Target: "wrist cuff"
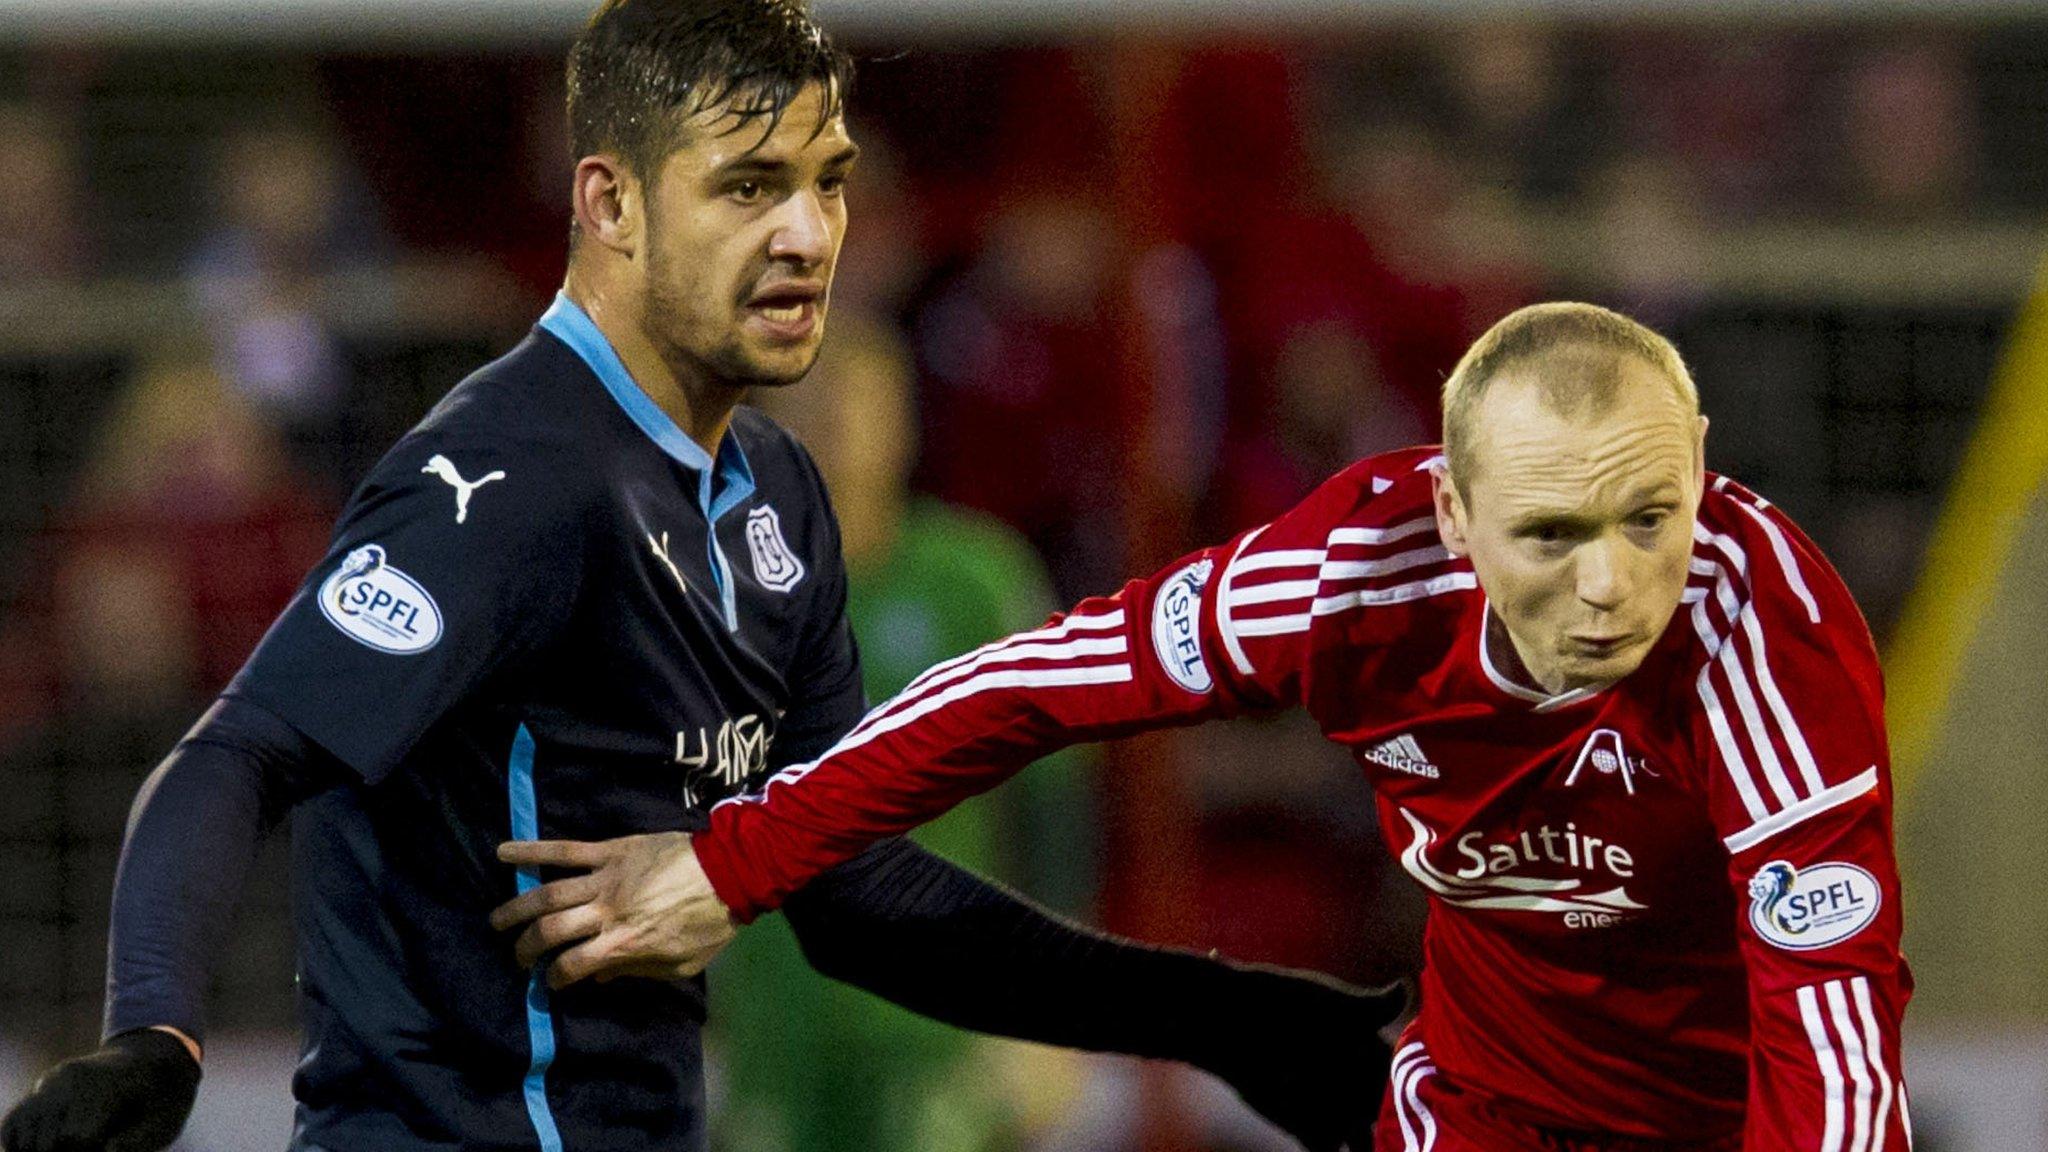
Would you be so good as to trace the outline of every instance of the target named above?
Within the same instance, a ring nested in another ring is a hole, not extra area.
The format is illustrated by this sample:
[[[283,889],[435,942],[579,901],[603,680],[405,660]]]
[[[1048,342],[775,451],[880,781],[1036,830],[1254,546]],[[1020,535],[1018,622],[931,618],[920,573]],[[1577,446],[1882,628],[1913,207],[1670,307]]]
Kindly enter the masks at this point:
[[[105,1047],[125,1052],[169,1074],[173,1074],[195,1086],[201,1078],[201,1067],[179,1037],[155,1027],[147,1027],[120,1033],[107,1039]]]

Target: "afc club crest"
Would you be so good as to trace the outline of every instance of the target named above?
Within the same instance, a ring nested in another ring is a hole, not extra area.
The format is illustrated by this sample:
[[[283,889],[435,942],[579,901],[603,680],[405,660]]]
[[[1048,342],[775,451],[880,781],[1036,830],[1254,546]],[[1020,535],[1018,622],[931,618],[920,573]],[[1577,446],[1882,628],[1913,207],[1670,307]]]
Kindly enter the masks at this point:
[[[366,544],[350,552],[340,567],[321,585],[318,600],[322,614],[343,633],[368,647],[391,654],[409,655],[427,651],[437,643],[442,633],[442,617],[432,596],[415,579],[387,563],[385,549],[378,544]]]
[[[1634,795],[1637,790],[1636,777],[1640,775],[1659,776],[1643,758],[1629,755],[1619,732],[1611,728],[1602,728],[1595,731],[1585,743],[1564,782],[1566,788],[1575,785],[1588,766],[1601,776],[1619,775],[1628,795]]]
[[[776,511],[770,506],[762,506],[749,514],[746,526],[746,535],[755,577],[760,584],[773,591],[786,593],[804,577],[805,569],[801,561],[790,549],[783,534]]]

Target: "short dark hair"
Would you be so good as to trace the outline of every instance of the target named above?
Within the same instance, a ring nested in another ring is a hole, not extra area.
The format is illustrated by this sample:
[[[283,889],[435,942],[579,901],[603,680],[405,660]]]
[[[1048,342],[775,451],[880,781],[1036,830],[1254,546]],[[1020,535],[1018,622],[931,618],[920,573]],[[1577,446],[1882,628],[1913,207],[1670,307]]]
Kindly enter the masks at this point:
[[[1442,388],[1443,442],[1451,476],[1469,498],[1469,484],[1477,472],[1472,426],[1479,403],[1498,378],[1512,369],[1539,360],[1552,361],[1554,370],[1540,378],[1543,401],[1553,411],[1569,417],[1588,407],[1596,414],[1611,407],[1623,382],[1618,359],[1631,358],[1658,371],[1693,415],[1699,412],[1698,391],[1682,358],[1669,340],[1631,318],[1597,305],[1575,302],[1549,302],[1523,307],[1496,323],[1468,349]]]
[[[805,0],[604,0],[570,49],[567,67],[567,106],[572,148],[578,158],[601,152],[613,152],[644,181],[653,182],[661,161],[682,143],[682,121],[699,112],[721,107],[736,117],[735,130],[764,117],[771,133],[788,107],[810,83],[823,84],[825,98],[817,131],[839,115],[852,84],[853,63],[812,18]]]

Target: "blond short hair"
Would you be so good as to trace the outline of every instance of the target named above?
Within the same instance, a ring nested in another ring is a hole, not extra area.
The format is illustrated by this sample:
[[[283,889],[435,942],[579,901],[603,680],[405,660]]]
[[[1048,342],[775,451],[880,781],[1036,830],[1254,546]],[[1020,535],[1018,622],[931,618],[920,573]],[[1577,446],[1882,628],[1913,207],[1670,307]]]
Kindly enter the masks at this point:
[[[1629,357],[1660,371],[1693,416],[1699,413],[1698,393],[1689,371],[1671,341],[1627,316],[1596,305],[1574,302],[1552,302],[1523,307],[1497,322],[1468,349],[1442,388],[1443,442],[1452,477],[1469,497],[1468,480],[1477,473],[1472,454],[1472,423],[1479,404],[1494,381],[1512,369],[1543,358],[1561,369],[1537,377],[1545,405],[1563,415],[1603,411],[1614,403],[1623,380],[1620,365]]]

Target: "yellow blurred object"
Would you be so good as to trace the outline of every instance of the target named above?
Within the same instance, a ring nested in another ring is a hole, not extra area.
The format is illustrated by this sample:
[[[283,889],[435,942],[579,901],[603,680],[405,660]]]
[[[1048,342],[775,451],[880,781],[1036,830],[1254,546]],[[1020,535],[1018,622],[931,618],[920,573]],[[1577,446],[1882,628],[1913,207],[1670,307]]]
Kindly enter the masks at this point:
[[[1886,656],[1887,716],[1893,751],[1893,776],[1902,806],[1913,790],[1935,744],[1963,663],[2003,576],[2016,539],[2048,469],[2048,263],[2044,265],[2030,298],[2019,316],[1989,390],[1976,433],[1951,484],[1945,506],[1930,537],[1921,576],[1905,607]]]
[[[2040,831],[2048,817],[2048,713],[2036,700],[2048,677],[2048,439],[2048,269],[2014,327],[1977,427],[1929,543],[1926,563],[1891,645],[1887,670],[1898,805],[1896,819],[1906,911],[1905,950],[1919,979],[1913,1018],[2006,1028],[2018,1021],[2048,1022],[2048,972],[2039,961],[2048,950],[2048,909],[2035,895],[2044,858]]]

